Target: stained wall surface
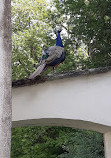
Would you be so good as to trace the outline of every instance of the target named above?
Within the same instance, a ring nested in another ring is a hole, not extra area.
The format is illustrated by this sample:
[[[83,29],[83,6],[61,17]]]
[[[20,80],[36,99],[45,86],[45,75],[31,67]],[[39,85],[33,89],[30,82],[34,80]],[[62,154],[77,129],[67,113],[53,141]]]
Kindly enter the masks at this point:
[[[111,71],[105,73],[93,75],[77,77],[73,77],[44,82],[44,83],[21,87],[13,88],[12,93],[13,99],[12,97],[13,106],[12,111],[13,127],[31,125],[51,125],[68,126],[72,127],[88,129],[98,131],[103,133],[111,131]]]

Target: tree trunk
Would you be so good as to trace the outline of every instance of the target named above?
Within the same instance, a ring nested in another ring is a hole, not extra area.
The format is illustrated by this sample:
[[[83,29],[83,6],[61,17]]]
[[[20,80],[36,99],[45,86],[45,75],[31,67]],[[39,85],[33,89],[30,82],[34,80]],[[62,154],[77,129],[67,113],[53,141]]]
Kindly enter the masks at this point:
[[[10,158],[11,139],[11,117],[12,113],[11,106],[11,26],[10,28],[11,20],[11,0],[0,0],[0,158]]]

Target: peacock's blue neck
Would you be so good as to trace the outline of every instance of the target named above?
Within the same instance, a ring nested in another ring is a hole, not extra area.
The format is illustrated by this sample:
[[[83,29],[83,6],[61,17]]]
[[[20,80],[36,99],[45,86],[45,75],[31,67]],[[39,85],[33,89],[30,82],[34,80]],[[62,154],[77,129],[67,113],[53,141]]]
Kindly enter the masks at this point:
[[[62,40],[60,34],[60,33],[59,31],[57,37],[56,42],[56,46],[58,46],[63,47]]]

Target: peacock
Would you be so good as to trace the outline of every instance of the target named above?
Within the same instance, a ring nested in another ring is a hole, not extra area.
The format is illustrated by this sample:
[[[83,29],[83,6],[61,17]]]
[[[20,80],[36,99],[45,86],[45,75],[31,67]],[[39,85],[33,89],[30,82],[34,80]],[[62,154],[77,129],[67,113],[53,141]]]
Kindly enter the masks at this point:
[[[33,79],[37,76],[43,71],[47,69],[49,67],[55,68],[56,67],[65,60],[65,53],[62,41],[60,34],[61,31],[58,31],[57,34],[56,42],[56,46],[47,47],[44,51],[43,49],[42,55],[42,59],[39,66],[34,72],[34,73],[30,75],[29,79]]]

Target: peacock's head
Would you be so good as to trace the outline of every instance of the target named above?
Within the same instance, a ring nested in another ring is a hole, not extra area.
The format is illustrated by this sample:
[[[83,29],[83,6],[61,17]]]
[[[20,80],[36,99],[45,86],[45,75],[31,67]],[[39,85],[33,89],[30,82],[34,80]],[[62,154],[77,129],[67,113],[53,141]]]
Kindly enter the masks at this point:
[[[57,33],[59,33],[63,30],[61,29],[57,31],[59,32]]]

